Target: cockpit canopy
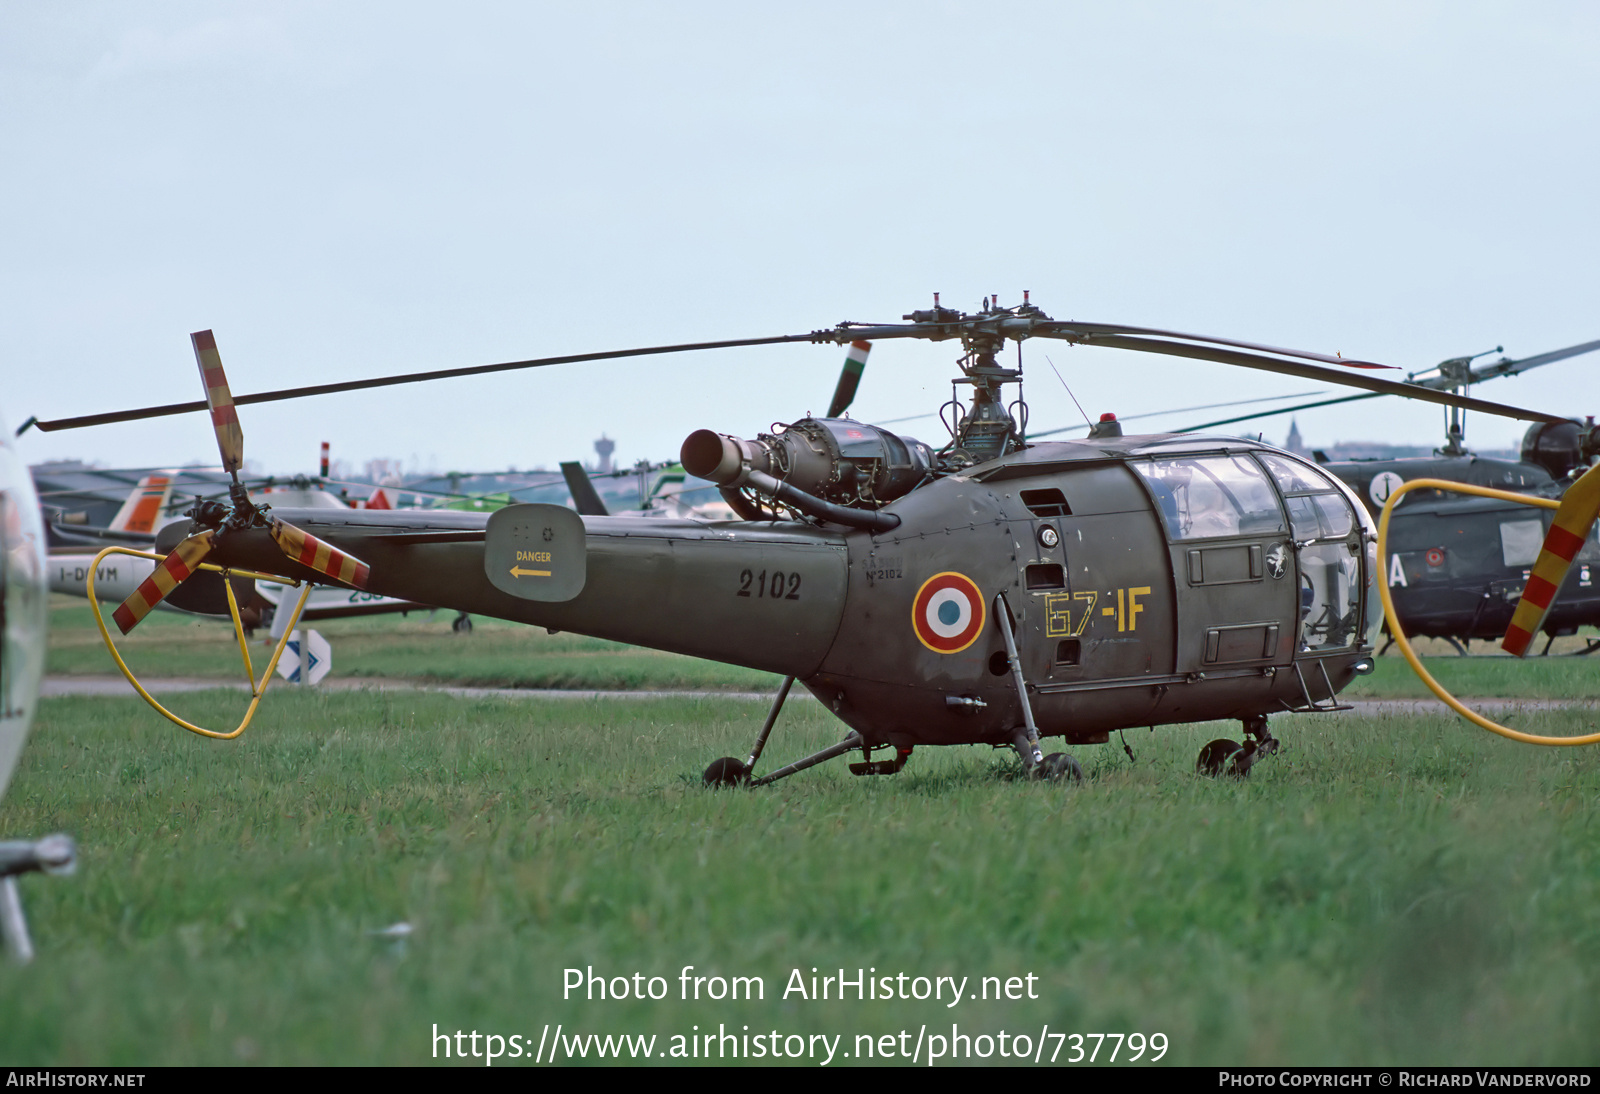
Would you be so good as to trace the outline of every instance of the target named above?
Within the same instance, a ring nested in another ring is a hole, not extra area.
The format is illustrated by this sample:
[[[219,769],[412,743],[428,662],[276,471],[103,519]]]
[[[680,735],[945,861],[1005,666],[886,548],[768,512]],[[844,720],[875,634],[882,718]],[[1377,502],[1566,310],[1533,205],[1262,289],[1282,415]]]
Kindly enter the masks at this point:
[[[1375,573],[1377,561],[1368,534],[1372,531],[1370,518],[1344,485],[1316,468],[1271,451],[1162,456],[1128,461],[1148,486],[1170,539],[1177,542],[1228,537],[1277,536],[1290,533],[1301,582],[1301,650],[1340,648],[1353,642],[1364,617],[1369,642],[1381,617],[1374,583],[1361,577],[1359,559],[1366,554],[1369,574]]]

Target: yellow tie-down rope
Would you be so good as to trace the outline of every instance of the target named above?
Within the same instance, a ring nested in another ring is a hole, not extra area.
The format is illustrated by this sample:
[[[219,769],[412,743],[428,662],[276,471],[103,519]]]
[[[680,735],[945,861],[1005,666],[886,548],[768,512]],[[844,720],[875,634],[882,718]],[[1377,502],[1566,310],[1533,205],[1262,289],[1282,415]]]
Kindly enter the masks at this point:
[[[1574,737],[1555,737],[1527,734],[1496,723],[1472,711],[1444,689],[1422,665],[1405,634],[1396,615],[1387,579],[1387,532],[1391,513],[1403,495],[1414,489],[1428,488],[1491,498],[1557,510],[1561,504],[1554,500],[1439,479],[1420,478],[1405,482],[1387,498],[1380,518],[1377,543],[1380,573],[1375,575],[1391,634],[1414,671],[1437,696],[1460,715],[1488,731],[1525,743],[1548,746],[1574,746],[1600,743],[1600,733]]]
[[[298,586],[301,582],[258,572],[228,569],[209,563],[201,563],[199,568],[221,573],[252,699],[242,721],[233,731],[225,733],[206,729],[184,720],[167,709],[140,684],[119,653],[104,622],[95,593],[95,575],[102,560],[112,553],[161,561],[162,555],[113,545],[102,550],[94,558],[87,576],[88,597],[103,639],[114,660],[128,681],[153,708],[172,722],[196,734],[215,739],[230,740],[239,736],[250,723],[311,592],[312,584],[306,584],[259,683],[255,678],[237,602],[229,577],[233,575],[269,581],[291,587]]]

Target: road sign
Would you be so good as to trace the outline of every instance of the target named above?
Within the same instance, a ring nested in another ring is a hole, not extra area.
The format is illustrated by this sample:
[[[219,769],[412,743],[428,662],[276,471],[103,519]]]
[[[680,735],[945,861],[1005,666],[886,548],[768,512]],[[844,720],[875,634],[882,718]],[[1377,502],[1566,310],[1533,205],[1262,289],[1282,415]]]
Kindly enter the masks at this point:
[[[297,629],[291,635],[277,667],[278,674],[291,683],[305,683],[311,685],[318,684],[331,668],[331,646],[316,630]]]

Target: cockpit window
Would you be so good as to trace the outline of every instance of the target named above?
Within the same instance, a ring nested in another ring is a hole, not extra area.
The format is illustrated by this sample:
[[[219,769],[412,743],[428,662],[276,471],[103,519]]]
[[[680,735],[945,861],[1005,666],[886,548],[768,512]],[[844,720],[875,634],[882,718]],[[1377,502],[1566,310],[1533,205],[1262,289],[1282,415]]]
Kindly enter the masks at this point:
[[[1246,456],[1224,455],[1135,462],[1131,465],[1143,477],[1155,497],[1171,539],[1180,540],[1283,532],[1285,523],[1274,490],[1258,466]]]
[[[1283,493],[1296,548],[1300,585],[1300,650],[1311,651],[1347,648],[1360,638],[1364,591],[1358,556],[1347,538],[1358,525],[1347,494],[1321,470],[1264,451],[1255,453]],[[1367,597],[1367,619],[1381,618]],[[1374,560],[1369,558],[1368,589]]]
[[[1258,457],[1267,468],[1284,494],[1294,538],[1303,541],[1346,537],[1354,527],[1354,516],[1345,497],[1332,480],[1314,468],[1267,453],[1257,453]]]
[[[1294,536],[1298,541],[1347,537],[1353,526],[1353,516],[1347,504],[1341,495],[1330,493],[1305,496],[1292,496],[1285,499]]]
[[[1263,452],[1258,455],[1285,495],[1337,490],[1337,486],[1321,472],[1306,465]]]

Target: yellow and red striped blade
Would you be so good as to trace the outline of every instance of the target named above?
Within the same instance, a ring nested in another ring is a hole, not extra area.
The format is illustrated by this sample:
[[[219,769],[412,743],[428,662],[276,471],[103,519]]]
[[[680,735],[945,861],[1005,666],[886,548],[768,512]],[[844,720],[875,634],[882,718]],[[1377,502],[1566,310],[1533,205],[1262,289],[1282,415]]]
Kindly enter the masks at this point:
[[[113,612],[113,619],[123,635],[127,635],[141,619],[180,584],[192,575],[213,546],[215,531],[207,530],[182,541],[158,564],[151,575]]]
[[[1502,648],[1516,656],[1525,656],[1534,636],[1542,625],[1571,564],[1586,540],[1600,510],[1600,465],[1591,468],[1566,490],[1502,642]]]
[[[242,468],[242,432],[212,331],[205,330],[192,333],[191,338],[206,394],[207,401],[217,438],[224,470],[231,473]]]
[[[369,571],[367,564],[290,524],[274,518],[270,521],[270,533],[287,557],[347,585],[363,588],[367,586]]]

